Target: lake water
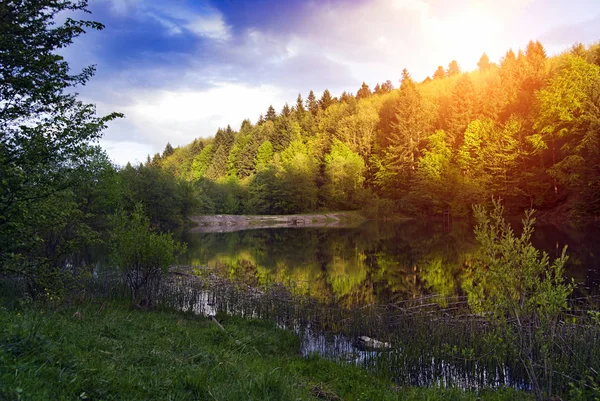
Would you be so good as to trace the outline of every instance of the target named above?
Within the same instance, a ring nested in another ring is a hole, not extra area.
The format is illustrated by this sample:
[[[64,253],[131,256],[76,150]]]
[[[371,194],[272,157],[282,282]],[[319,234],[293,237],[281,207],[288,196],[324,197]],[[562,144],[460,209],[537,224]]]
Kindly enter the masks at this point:
[[[472,226],[468,224],[453,224],[449,226],[439,223],[409,220],[398,223],[366,222],[359,227],[349,228],[282,228],[256,229],[223,233],[185,233],[179,238],[188,243],[187,253],[181,257],[181,264],[214,267],[230,278],[260,286],[272,283],[282,283],[298,294],[310,295],[324,302],[348,307],[372,304],[387,304],[434,294],[449,296],[463,295],[463,282],[467,280],[470,263],[478,245],[474,238]],[[600,286],[600,226],[577,227],[537,224],[532,240],[535,246],[549,253],[551,259],[560,254],[563,246],[567,245],[569,258],[566,274],[579,284],[577,295],[598,295]]]
[[[401,385],[426,386],[434,385],[467,388],[500,387],[529,388],[527,376],[515,347],[498,347],[493,325],[468,310],[465,288],[471,276],[472,259],[478,247],[471,224],[448,225],[411,220],[398,223],[367,222],[354,228],[274,228],[215,233],[186,232],[178,238],[188,243],[187,253],[180,258],[181,265],[210,266],[209,270],[201,269],[200,278],[184,274],[171,276],[169,286],[171,307],[194,311],[200,315],[212,315],[218,312],[268,319],[299,334],[301,355],[317,354],[345,363],[354,364],[391,378]],[[600,295],[600,268],[597,255],[600,250],[600,228],[592,226],[576,228],[537,224],[532,240],[535,246],[547,252],[553,260],[567,244],[569,259],[566,273],[579,284],[575,296]],[[598,333],[585,308],[569,309],[567,318],[575,324],[559,326],[568,352],[557,351],[556,359],[572,374],[580,359],[600,354],[598,338]],[[390,343],[390,350],[366,349],[357,340],[365,337]],[[569,382],[556,377],[556,387],[567,388]]]

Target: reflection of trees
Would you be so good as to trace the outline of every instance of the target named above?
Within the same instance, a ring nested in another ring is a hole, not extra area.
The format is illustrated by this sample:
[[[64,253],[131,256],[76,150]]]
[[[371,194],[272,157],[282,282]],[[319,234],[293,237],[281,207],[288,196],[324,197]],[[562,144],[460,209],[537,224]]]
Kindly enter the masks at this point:
[[[450,296],[461,292],[469,280],[469,269],[465,269],[476,246],[470,225],[455,225],[449,229],[441,225],[412,222],[388,224],[369,223],[354,229],[333,229],[297,228],[263,229],[213,234],[201,233],[188,234],[182,239],[188,242],[188,253],[183,263],[221,267],[222,271],[230,277],[261,285],[275,282],[291,287],[295,293],[311,295],[322,300],[347,306],[372,303],[388,303],[435,293]],[[558,234],[551,231],[535,230],[541,234],[537,240],[544,243],[546,250],[558,238],[561,245],[582,242],[577,252],[570,248],[571,261],[587,268],[599,263],[593,259],[593,252],[597,247],[598,235],[587,236],[578,231],[567,234]]]

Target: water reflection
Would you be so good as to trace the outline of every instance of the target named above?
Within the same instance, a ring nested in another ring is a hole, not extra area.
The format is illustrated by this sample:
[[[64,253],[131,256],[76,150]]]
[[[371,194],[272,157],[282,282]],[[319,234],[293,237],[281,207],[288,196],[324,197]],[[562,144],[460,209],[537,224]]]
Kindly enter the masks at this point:
[[[358,228],[292,228],[260,229],[223,233],[185,233],[180,238],[188,243],[188,253],[181,258],[181,264],[210,266],[219,269],[231,279],[239,279],[253,285],[264,285],[275,282],[285,284],[296,294],[310,295],[326,303],[335,303],[344,306],[393,303],[434,293],[447,296],[463,295],[463,284],[469,280],[469,265],[477,246],[470,224],[455,224],[450,228],[426,222],[409,221],[401,223],[385,223],[368,222]],[[567,273],[581,284],[578,290],[581,295],[597,294],[600,280],[600,268],[597,255],[600,250],[600,231],[599,227],[567,228],[549,225],[538,225],[533,239],[534,244],[554,256],[560,253],[563,245],[568,245],[569,263]]]

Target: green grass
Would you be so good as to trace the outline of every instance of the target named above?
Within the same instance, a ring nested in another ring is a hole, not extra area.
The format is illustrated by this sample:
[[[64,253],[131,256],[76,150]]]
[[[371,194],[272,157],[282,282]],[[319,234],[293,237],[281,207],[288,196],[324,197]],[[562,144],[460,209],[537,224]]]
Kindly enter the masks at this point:
[[[452,389],[397,388],[391,381],[371,376],[365,371],[354,367],[344,366],[316,357],[305,359],[298,356],[299,343],[297,337],[290,332],[278,329],[271,322],[243,319],[225,315],[217,317],[226,330],[222,331],[209,319],[188,314],[171,312],[147,312],[130,309],[121,303],[98,303],[51,308],[31,305],[0,308],[0,400],[283,400],[315,400],[319,399],[370,400],[508,400],[527,399],[528,395],[510,390],[478,394]]]

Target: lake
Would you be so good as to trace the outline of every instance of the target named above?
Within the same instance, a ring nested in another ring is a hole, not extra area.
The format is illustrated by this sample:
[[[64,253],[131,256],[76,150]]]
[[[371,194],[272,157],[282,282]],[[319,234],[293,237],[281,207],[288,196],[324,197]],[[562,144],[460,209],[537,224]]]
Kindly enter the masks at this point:
[[[188,243],[188,250],[180,259],[181,264],[213,267],[228,277],[258,286],[276,283],[284,284],[296,294],[309,295],[321,301],[347,307],[374,304],[387,304],[434,294],[448,296],[463,295],[463,283],[468,280],[472,257],[478,248],[471,224],[456,223],[449,226],[441,223],[407,220],[394,223],[368,221],[358,227],[348,228],[280,228],[254,229],[222,233],[183,233],[178,238]],[[598,295],[600,280],[600,226],[576,227],[537,223],[532,241],[536,247],[549,253],[551,259],[559,255],[563,246],[567,245],[569,258],[566,274],[578,283],[577,295]],[[517,221],[512,224],[517,230],[521,223]]]

